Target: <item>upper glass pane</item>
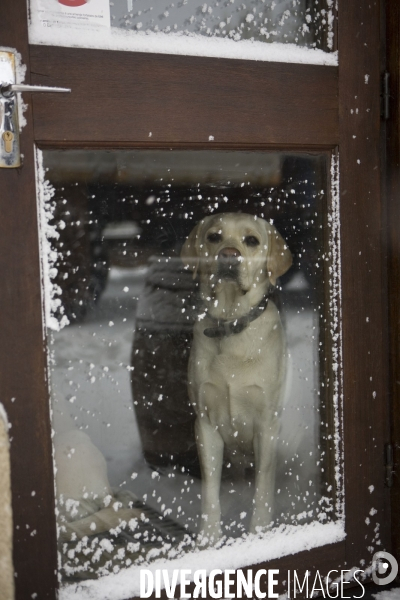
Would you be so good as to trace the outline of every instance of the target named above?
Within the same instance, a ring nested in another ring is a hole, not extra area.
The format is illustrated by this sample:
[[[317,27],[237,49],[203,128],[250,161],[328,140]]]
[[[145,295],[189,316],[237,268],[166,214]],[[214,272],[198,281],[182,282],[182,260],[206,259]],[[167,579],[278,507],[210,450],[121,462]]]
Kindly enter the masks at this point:
[[[123,49],[135,51],[212,56],[220,56],[289,62],[307,62],[321,64],[335,64],[334,41],[334,26],[335,22],[333,0],[236,0],[212,0],[206,3],[195,0],[180,0],[173,2],[166,0],[156,0],[150,3],[145,0],[38,0],[30,0],[30,43],[47,43],[58,45]]]
[[[180,0],[176,2],[165,0],[158,0],[150,3],[145,0],[114,0],[111,4],[111,21],[113,26],[129,29],[157,32],[181,32],[185,34],[195,33],[209,37],[226,38],[236,40],[256,40],[264,42],[276,42],[291,43],[314,48],[332,48],[332,35],[327,20],[329,11],[325,10],[322,1],[317,3],[306,0],[250,0],[246,2],[239,0],[213,0],[203,3],[198,0]]]
[[[215,151],[144,150],[140,151],[45,151],[43,157],[41,199],[47,316],[49,330],[50,374],[56,472],[57,519],[59,532],[60,576],[64,584],[119,574],[117,589],[127,581],[126,598],[139,593],[138,574],[141,568],[163,558],[163,568],[178,564],[200,569],[213,565],[234,568],[342,539],[338,406],[340,387],[339,291],[337,209],[330,193],[328,157],[324,154]],[[74,598],[70,586],[65,597]]]

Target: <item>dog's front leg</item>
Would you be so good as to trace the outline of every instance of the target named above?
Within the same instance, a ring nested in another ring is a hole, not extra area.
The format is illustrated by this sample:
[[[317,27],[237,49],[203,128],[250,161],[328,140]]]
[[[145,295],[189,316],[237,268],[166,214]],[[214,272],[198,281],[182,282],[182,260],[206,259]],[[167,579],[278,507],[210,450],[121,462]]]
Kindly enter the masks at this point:
[[[264,431],[262,430],[255,433],[253,442],[256,472],[255,481],[254,509],[250,527],[250,531],[253,533],[267,527],[271,522],[273,515],[275,495],[276,448],[276,442],[277,434],[279,429],[277,420],[275,418]]]
[[[210,422],[207,415],[197,417],[195,428],[197,444],[200,462],[202,477],[202,524],[200,533],[200,537],[206,538],[211,543],[215,543],[221,536],[221,514],[220,501],[219,497],[224,445],[223,441],[218,431]]]

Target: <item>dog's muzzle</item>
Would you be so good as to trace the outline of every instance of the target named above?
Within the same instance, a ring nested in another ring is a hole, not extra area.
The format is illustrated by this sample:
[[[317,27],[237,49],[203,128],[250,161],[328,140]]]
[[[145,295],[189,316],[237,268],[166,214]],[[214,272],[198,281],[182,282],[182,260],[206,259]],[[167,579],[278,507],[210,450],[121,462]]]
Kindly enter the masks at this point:
[[[228,247],[221,249],[217,257],[218,268],[217,271],[217,276],[222,279],[230,279],[237,280],[239,273],[239,265],[241,261],[242,257],[240,251],[235,248],[231,247]]]

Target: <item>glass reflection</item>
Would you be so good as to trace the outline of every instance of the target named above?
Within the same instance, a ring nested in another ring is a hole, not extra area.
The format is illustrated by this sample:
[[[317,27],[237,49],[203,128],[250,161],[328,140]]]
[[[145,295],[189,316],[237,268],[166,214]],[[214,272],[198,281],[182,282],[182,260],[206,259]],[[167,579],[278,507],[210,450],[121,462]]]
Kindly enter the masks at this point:
[[[280,254],[288,246],[293,260],[274,274],[275,266],[260,267],[255,277],[272,279],[266,307],[259,305],[262,315],[275,310],[275,330],[281,320],[287,349],[280,352],[288,360],[287,375],[282,376],[282,404],[278,400],[268,421],[259,420],[275,439],[270,451],[276,458],[276,481],[269,480],[268,518],[251,523],[256,487],[256,452],[248,451],[246,461],[228,442],[220,456],[220,547],[228,540],[284,524],[299,525],[317,520],[325,522],[335,518],[336,503],[333,390],[339,375],[333,368],[330,304],[332,297],[331,273],[333,268],[331,223],[327,187],[327,159],[324,155],[209,151],[45,151],[46,176],[54,188],[54,220],[59,236],[53,243],[57,254],[55,280],[62,302],[56,313],[59,322],[66,316],[70,324],[51,334],[51,377],[61,575],[67,581],[96,577],[163,556],[171,559],[202,544],[197,533],[211,534],[204,527],[204,462],[201,470],[198,449],[205,437],[194,424],[201,408],[188,399],[188,359],[194,347],[193,329],[213,315],[216,297],[211,302],[200,287],[201,270],[193,277],[195,254],[181,249],[201,220],[207,225],[196,243],[222,246],[201,256],[206,262],[225,249],[240,248],[241,257],[227,257],[216,278],[236,286],[237,276],[231,274],[265,245],[262,231],[281,234]],[[264,387],[270,385],[277,369],[263,366]],[[241,346],[241,331],[231,334],[227,343],[234,349]],[[259,316],[244,326],[264,332]],[[239,361],[231,375],[241,378],[244,368]],[[238,214],[245,219],[245,231],[237,233]],[[210,461],[218,458],[212,441]],[[243,411],[238,411],[237,422],[244,423]]]
[[[195,33],[210,37],[226,38],[237,41],[246,39],[267,42],[291,43],[312,48],[320,48],[328,51],[333,49],[333,2],[322,0],[314,2],[307,0],[251,0],[247,2],[236,0],[214,0],[204,3],[187,0],[172,2],[157,0],[150,5],[146,0],[115,0],[110,4],[112,26],[144,32],[182,33],[188,35]]]

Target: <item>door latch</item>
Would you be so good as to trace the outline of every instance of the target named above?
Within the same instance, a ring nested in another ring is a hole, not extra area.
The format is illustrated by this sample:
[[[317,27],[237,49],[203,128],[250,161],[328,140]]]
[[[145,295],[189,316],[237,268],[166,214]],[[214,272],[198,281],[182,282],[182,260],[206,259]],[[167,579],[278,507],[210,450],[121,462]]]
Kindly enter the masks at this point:
[[[22,92],[70,92],[71,90],[66,88],[39,86],[33,86],[16,83],[15,53],[11,51],[0,49],[0,168],[13,168],[21,166],[18,115],[18,98],[17,93]]]

